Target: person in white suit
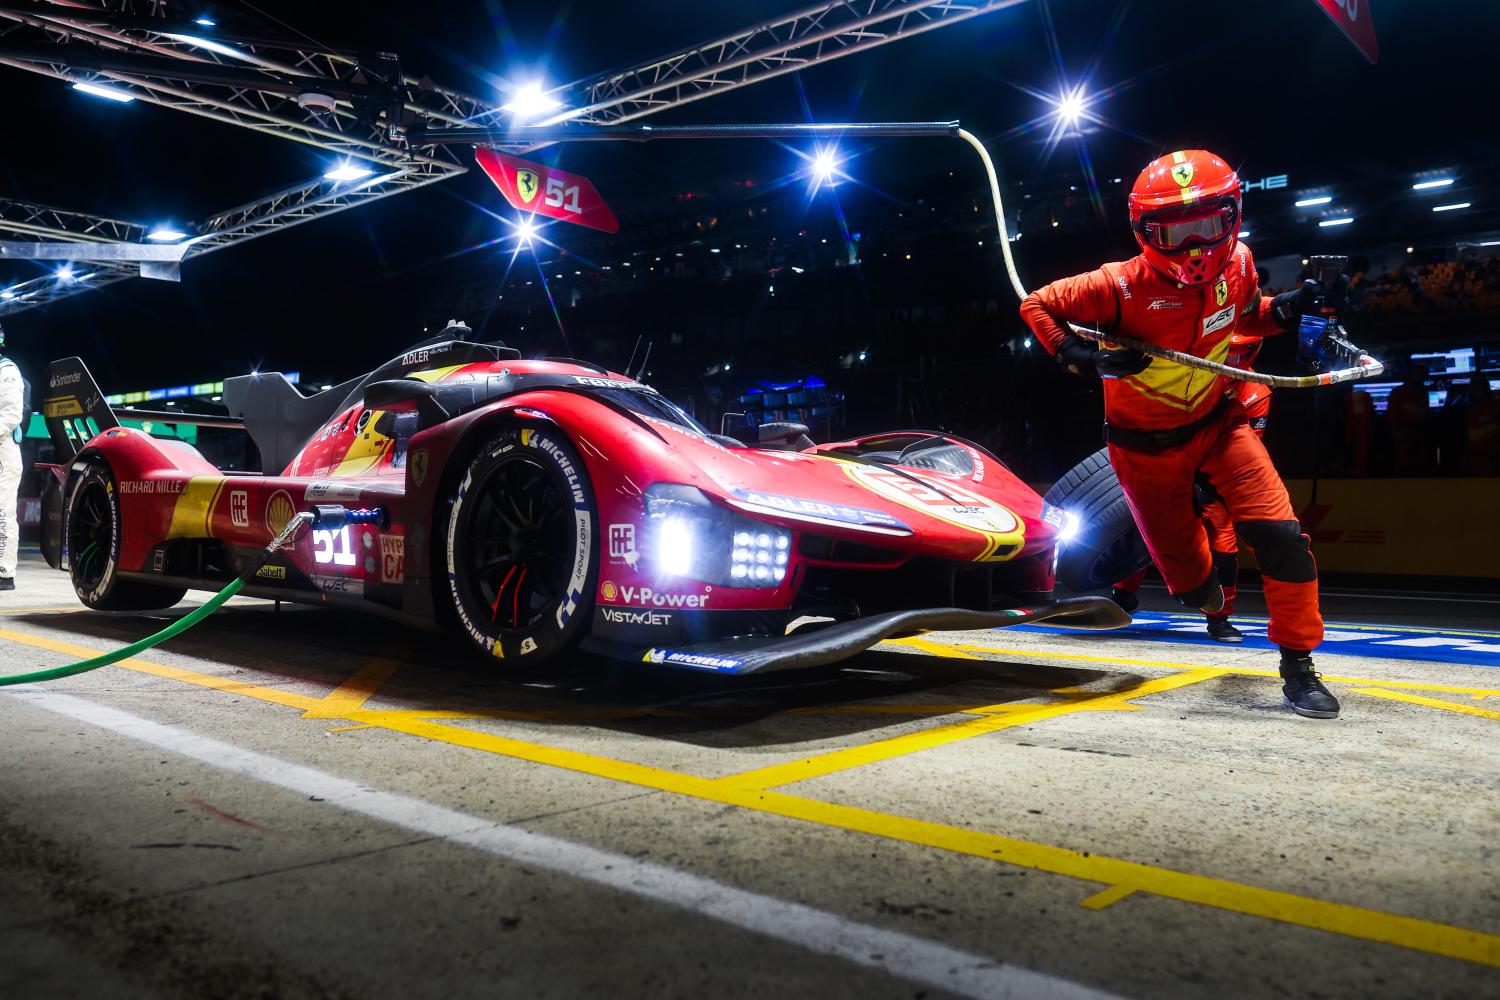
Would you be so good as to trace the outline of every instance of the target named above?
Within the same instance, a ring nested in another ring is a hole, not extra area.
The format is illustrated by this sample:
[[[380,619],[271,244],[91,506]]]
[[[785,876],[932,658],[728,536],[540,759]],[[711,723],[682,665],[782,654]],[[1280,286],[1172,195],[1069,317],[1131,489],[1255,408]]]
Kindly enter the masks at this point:
[[[11,359],[0,354],[0,590],[13,590],[20,542],[20,529],[17,506],[22,467],[20,442],[25,429],[20,426],[24,409],[25,382],[18,367]],[[4,347],[4,330],[0,327],[0,352]]]

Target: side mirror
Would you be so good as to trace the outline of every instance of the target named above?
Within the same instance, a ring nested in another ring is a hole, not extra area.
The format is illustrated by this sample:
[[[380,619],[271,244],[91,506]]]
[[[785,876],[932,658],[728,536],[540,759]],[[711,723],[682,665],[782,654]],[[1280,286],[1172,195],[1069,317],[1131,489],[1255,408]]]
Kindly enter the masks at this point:
[[[414,379],[402,378],[375,382],[366,386],[363,393],[363,402],[367,410],[383,410],[397,412],[414,412],[418,414],[419,428],[424,429],[448,419],[450,415],[446,408],[438,401],[438,386]]]
[[[765,448],[785,450],[802,450],[814,444],[808,436],[808,425],[792,422],[772,422],[760,425],[758,429],[758,444]]]
[[[405,378],[374,382],[365,387],[363,395],[364,404],[367,409],[413,409],[422,399],[432,399],[438,392],[433,384]]]

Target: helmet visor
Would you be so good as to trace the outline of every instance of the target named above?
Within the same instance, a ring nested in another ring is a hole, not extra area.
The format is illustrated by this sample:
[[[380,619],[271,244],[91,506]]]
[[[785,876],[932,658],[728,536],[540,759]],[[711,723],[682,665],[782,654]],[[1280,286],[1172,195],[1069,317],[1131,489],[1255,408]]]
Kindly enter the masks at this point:
[[[1194,247],[1213,246],[1225,240],[1235,228],[1238,218],[1238,207],[1233,198],[1224,198],[1198,205],[1177,207],[1155,211],[1143,216],[1138,226],[1143,239],[1152,247],[1166,253],[1182,252]]]

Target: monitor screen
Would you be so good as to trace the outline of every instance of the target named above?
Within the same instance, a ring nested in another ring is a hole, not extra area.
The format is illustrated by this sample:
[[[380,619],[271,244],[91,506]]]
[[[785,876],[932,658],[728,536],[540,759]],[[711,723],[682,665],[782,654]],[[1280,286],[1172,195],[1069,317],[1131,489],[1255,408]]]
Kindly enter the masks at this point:
[[[1362,382],[1354,384],[1354,391],[1368,394],[1371,398],[1375,411],[1382,413],[1386,411],[1388,404],[1388,398],[1391,391],[1401,383],[1395,382]]]
[[[1411,362],[1416,363],[1426,362],[1430,374],[1454,374],[1475,371],[1475,350],[1471,346],[1438,353],[1411,354]]]

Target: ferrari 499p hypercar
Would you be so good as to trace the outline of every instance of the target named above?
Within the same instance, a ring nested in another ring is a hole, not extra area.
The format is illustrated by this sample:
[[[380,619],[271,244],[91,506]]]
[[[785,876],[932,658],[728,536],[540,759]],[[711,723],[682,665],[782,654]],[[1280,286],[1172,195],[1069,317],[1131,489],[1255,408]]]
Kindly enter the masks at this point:
[[[1052,600],[1055,563],[1071,523],[981,447],[942,432],[901,431],[814,446],[799,425],[771,425],[753,447],[712,433],[650,386],[572,359],[527,360],[503,345],[449,340],[418,346],[361,378],[306,396],[278,372],[226,379],[224,418],[111,410],[79,358],[50,365],[43,410],[59,458],[44,496],[44,554],[53,568],[67,568],[80,600],[91,609],[140,610],[171,606],[189,589],[218,589],[237,576],[297,513],[330,504],[376,512],[373,522],[307,532],[257,570],[245,594],[366,609],[422,626],[461,628],[485,656],[538,663],[576,646],[615,658],[734,674],[831,663],[893,636],[1041,621],[1085,629],[1119,628],[1129,619],[1104,597]],[[245,428],[260,453],[262,474],[220,471],[191,445],[120,425],[122,416]]]

